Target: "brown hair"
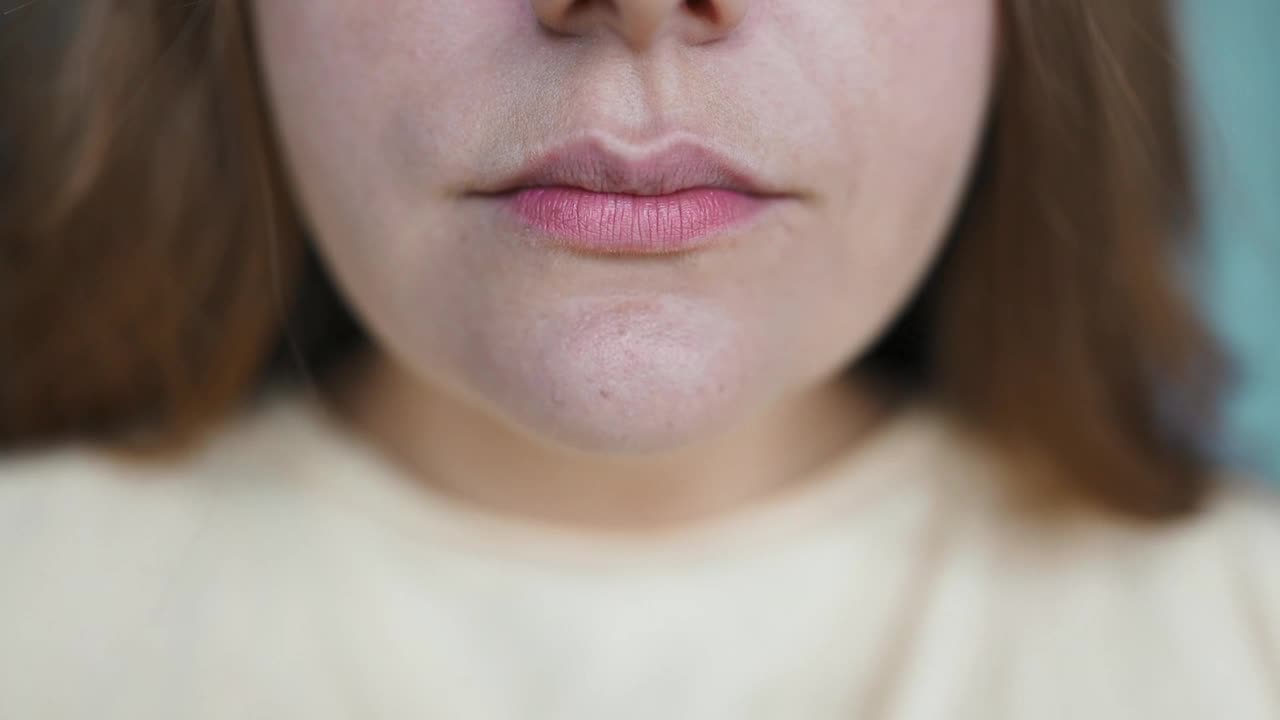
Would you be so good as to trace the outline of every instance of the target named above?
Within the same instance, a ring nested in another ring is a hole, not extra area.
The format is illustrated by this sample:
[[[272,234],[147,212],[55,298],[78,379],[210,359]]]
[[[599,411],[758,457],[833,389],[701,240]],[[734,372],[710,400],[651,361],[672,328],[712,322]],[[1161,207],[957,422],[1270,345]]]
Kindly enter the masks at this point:
[[[257,78],[250,27],[242,0],[139,2],[34,3],[7,11],[0,25],[0,379],[0,445],[14,446],[74,435],[114,438],[137,428],[159,429],[170,438],[191,437],[241,403],[258,386],[274,353],[317,369],[362,341],[310,254],[282,176]],[[1214,428],[1220,362],[1177,281],[1179,250],[1187,249],[1194,218],[1180,125],[1181,112],[1168,3],[1162,0],[1004,0],[1002,66],[984,152],[947,251],[919,298],[866,361],[945,401],[970,424],[1054,471],[1088,497],[1138,517],[1170,517],[1192,510],[1208,487],[1204,440]]]

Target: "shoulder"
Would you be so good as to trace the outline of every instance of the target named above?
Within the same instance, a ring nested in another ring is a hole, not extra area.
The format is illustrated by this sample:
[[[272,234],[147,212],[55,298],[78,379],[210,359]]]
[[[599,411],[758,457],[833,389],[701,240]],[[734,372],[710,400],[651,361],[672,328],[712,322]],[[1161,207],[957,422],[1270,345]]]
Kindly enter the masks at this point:
[[[1280,681],[1280,562],[1280,495],[1259,481],[1235,475],[1222,477],[1217,494],[1198,515],[1166,528],[1139,535],[1130,541],[1137,559],[1152,557],[1149,582],[1168,596],[1170,604],[1180,612],[1178,619],[1188,627],[1218,625],[1224,633],[1233,630],[1250,639],[1258,660],[1267,662],[1267,669]]]
[[[1067,677],[1079,686],[1074,694],[1083,708],[1109,702],[1147,710],[1128,716],[1274,718],[1280,682],[1280,528],[1280,499],[1261,483],[1226,476],[1213,500],[1197,515],[1164,524],[1143,524],[1097,518],[1050,528],[1003,528],[998,532],[997,577],[1004,621],[1019,628],[1018,637],[1006,641],[1027,664],[1017,672],[1027,675],[1026,686],[1047,690]]]
[[[228,514],[264,491],[254,486],[272,472],[261,453],[251,454],[250,426],[262,427],[255,412],[219,428],[198,446],[171,457],[157,458],[130,457],[84,443],[0,456],[0,569],[9,584],[26,583],[22,592],[8,594],[30,596],[42,585],[67,584],[111,577],[127,578],[131,572],[141,573],[183,552]],[[113,583],[121,589],[131,586],[127,581]]]
[[[1148,584],[1186,595],[1209,591],[1249,595],[1252,601],[1267,601],[1280,623],[1280,596],[1276,593],[1280,579],[1280,566],[1268,560],[1280,552],[1280,495],[1261,481],[1237,475],[1221,474],[1212,495],[1200,510],[1186,517],[1159,523],[1128,522],[1112,519],[1083,520],[1061,531],[1061,542],[1078,542],[1081,566],[1130,578],[1133,584]]]
[[[40,555],[69,560],[68,553],[74,547],[101,552],[152,539],[161,539],[195,523],[209,488],[198,461],[190,457],[162,462],[124,459],[94,447],[75,445],[7,457],[0,461],[0,566],[11,576],[16,561],[38,562]]]
[[[1163,616],[1181,626],[1244,622],[1253,623],[1249,632],[1264,630],[1258,624],[1265,624],[1276,650],[1280,652],[1280,563],[1273,562],[1280,554],[1280,493],[1259,480],[1232,474],[1220,474],[1213,493],[1200,510],[1184,517],[1162,521],[1140,521],[1083,512],[1063,518],[1023,518],[1006,506],[984,505],[978,520],[989,524],[985,533],[1004,576],[1016,581],[1050,589],[1066,602],[1087,597],[1104,600],[1107,610],[1138,613],[1150,618]]]
[[[1233,630],[1253,640],[1268,661],[1280,663],[1280,565],[1274,561],[1280,554],[1280,496],[1260,481],[1229,474],[1220,478],[1218,491],[1198,514],[1160,528],[1113,528],[1101,538],[1098,550],[1114,549],[1119,571],[1133,575],[1133,582],[1157,592],[1181,625],[1187,628],[1217,626],[1225,633]],[[1280,671],[1280,665],[1272,665],[1271,671]]]
[[[30,453],[0,455],[0,572],[7,590],[0,594],[0,629],[12,618],[46,616],[61,602],[63,615],[94,614],[108,618],[115,608],[140,607],[184,573],[194,575],[202,568],[211,572],[233,554],[247,555],[250,545],[268,549],[299,523],[301,486],[296,477],[295,454],[307,451],[296,442],[301,421],[294,403],[276,402],[247,411],[183,454],[161,459],[130,458],[85,444],[63,446]]]
[[[961,423],[944,415],[933,423],[939,438],[935,461],[943,503],[965,509],[954,514],[973,531],[970,535],[990,550],[998,565],[1016,577],[1023,572],[1050,580],[1059,574],[1074,577],[1092,574],[1116,579],[1115,588],[1174,581],[1184,594],[1197,589],[1175,579],[1190,577],[1189,573],[1236,573],[1230,588],[1267,583],[1273,587],[1280,579],[1280,563],[1269,562],[1280,553],[1280,486],[1227,468],[1215,471],[1210,492],[1199,508],[1180,517],[1161,520],[1141,520],[1115,515],[1039,489],[1043,486],[1025,482],[1026,466],[1013,462],[1008,453],[989,439],[968,431]],[[1280,623],[1280,604],[1273,607]],[[1204,588],[1224,587],[1207,583]]]
[[[1030,715],[1042,711],[1045,697],[1070,697],[1070,707],[1061,717],[1272,718],[1280,716],[1280,520],[1280,488],[1231,472],[1217,472],[1216,489],[1198,512],[1163,522],[1141,522],[1084,510],[1056,514],[1019,496],[1018,471],[998,450],[968,434],[949,432],[938,472],[945,515],[954,529],[950,549],[966,570],[959,574],[982,603],[966,620],[988,627],[973,664],[989,669],[999,665],[1004,698]]]
[[[253,409],[215,433],[201,446],[173,459],[134,462],[87,446],[70,446],[0,459],[0,638],[0,717],[30,717],[34,709],[65,701],[81,708],[92,696],[153,697],[161,690],[121,690],[121,682],[172,684],[196,680],[192,664],[236,656],[234,668],[249,667],[251,658],[236,655],[254,644],[246,637],[288,632],[298,608],[323,595],[316,586],[326,580],[311,557],[322,554],[316,539],[324,537],[319,506],[309,500],[299,463],[325,444],[296,403],[284,402]],[[70,685],[77,689],[70,697],[59,690]]]
[[[147,543],[172,538],[173,533],[188,532],[209,519],[210,513],[232,503],[248,501],[281,489],[280,476],[287,474],[288,462],[280,442],[299,422],[297,404],[278,399],[243,412],[208,435],[201,443],[181,453],[159,457],[133,457],[86,443],[66,444],[41,450],[0,455],[0,563],[6,550],[37,544],[46,550],[59,543],[86,544],[91,538],[101,545],[124,549],[133,542]]]

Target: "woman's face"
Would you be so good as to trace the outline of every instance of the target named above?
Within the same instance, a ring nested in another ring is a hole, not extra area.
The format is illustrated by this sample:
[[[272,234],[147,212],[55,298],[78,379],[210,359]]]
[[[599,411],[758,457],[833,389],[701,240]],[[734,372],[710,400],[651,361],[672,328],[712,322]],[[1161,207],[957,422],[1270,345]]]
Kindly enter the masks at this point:
[[[965,186],[984,118],[994,70],[996,0],[259,0],[254,17],[269,95],[301,206],[323,257],[357,314],[385,351],[427,385],[478,405],[544,439],[602,452],[660,450],[698,441],[830,376],[865,351],[907,302],[937,253]]]

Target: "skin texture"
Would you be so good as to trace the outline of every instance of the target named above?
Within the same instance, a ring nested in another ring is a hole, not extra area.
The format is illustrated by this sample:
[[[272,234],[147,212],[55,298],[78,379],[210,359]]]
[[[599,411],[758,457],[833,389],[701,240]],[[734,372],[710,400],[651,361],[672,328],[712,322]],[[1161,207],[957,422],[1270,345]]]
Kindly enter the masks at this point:
[[[849,440],[870,421],[872,401],[832,379],[867,349],[904,307],[935,257],[965,188],[988,105],[996,52],[995,0],[712,0],[688,4],[674,0],[272,0],[256,3],[255,19],[268,96],[304,215],[337,283],[382,350],[351,383],[352,415],[432,483],[515,512],[601,520],[602,508],[630,503],[631,514],[665,518],[708,512],[776,487]],[[533,242],[491,198],[477,196],[549,149],[578,138],[592,138],[631,158],[680,140],[717,148],[785,197],[751,223],[699,252],[657,257],[579,255]]]

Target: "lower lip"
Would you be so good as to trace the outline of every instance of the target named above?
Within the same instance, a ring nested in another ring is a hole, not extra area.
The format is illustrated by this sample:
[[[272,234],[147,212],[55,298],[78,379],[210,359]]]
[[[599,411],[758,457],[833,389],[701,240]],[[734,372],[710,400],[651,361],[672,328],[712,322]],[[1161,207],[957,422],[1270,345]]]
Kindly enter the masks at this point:
[[[568,249],[590,253],[656,255],[691,251],[706,246],[729,230],[742,225],[760,212],[769,203],[768,199],[719,188],[695,188],[660,196],[647,196],[594,192],[572,187],[534,187],[518,191],[508,197],[509,207],[520,220]]]

